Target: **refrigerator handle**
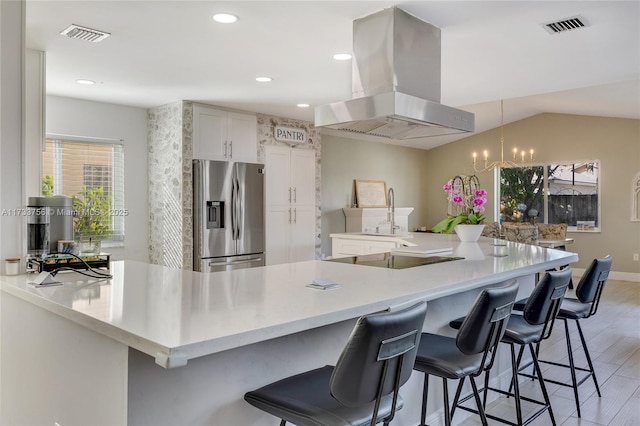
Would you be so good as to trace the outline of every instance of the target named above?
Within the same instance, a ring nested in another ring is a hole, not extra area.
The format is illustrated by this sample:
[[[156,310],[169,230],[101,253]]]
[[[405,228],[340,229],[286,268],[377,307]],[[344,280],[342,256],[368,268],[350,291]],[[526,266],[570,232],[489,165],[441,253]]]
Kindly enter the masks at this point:
[[[236,190],[235,179],[232,179],[231,184],[231,224],[232,240],[236,239],[237,216],[236,213],[236,198],[237,200]]]
[[[193,266],[193,270],[200,271],[200,264],[199,260],[202,256],[202,234],[203,230],[201,206],[204,201],[202,186],[202,165],[200,160],[192,160],[193,198],[194,203],[193,208],[193,245],[194,249]]]
[[[239,182],[236,178],[235,182],[236,186],[236,206],[235,211],[237,216],[236,219],[236,239],[239,240],[242,227],[241,223],[242,213],[242,201],[244,198],[242,194],[240,194],[240,187]]]

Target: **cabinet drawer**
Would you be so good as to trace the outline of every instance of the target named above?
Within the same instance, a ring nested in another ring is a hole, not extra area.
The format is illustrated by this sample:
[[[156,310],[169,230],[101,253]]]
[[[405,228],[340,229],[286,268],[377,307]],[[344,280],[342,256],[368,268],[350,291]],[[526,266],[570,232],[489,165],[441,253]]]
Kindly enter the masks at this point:
[[[344,257],[348,256],[361,255],[365,254],[365,249],[364,242],[360,241],[338,240],[334,239],[332,245],[332,257]]]
[[[395,242],[366,242],[365,249],[365,254],[381,253],[389,252],[393,249],[397,247]]]

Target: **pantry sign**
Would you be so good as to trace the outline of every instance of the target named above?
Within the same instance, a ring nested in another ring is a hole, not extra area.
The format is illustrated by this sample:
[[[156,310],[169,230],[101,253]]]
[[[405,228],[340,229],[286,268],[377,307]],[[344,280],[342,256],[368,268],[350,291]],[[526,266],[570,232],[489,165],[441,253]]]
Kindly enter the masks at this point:
[[[274,135],[276,140],[292,144],[299,144],[307,142],[307,131],[297,128],[293,128],[280,126],[276,126],[274,130]]]

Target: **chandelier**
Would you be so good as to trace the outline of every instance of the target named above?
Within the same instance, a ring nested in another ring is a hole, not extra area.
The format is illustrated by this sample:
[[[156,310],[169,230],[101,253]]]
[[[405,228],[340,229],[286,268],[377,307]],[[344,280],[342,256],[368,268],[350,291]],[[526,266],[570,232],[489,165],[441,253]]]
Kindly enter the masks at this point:
[[[487,150],[483,151],[484,159],[484,167],[480,168],[477,167],[477,153],[473,151],[473,166],[475,171],[478,172],[491,171],[497,167],[503,168],[508,167],[518,167],[525,163],[526,152],[523,149],[520,153],[520,164],[516,163],[518,155],[518,148],[513,147],[513,161],[505,160],[504,155],[504,115],[503,100],[501,100],[501,116],[500,139],[500,160],[489,163],[489,154]],[[533,157],[534,152],[532,148],[529,152],[529,160],[532,164],[534,158]]]

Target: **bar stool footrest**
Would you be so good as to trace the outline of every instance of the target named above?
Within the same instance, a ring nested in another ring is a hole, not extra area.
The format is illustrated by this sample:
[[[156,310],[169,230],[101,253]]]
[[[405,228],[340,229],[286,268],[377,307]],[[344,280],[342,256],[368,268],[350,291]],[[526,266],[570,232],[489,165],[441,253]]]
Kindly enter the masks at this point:
[[[532,422],[536,419],[548,409],[548,406],[544,405],[546,406],[541,408],[530,416],[525,420],[523,421],[522,425],[525,426]],[[489,419],[495,420],[501,423],[510,425],[511,426],[518,426],[518,424],[514,422],[501,418],[495,416],[485,411],[485,416]],[[462,410],[476,414],[480,414],[477,410],[469,407],[461,406],[456,407]]]
[[[542,406],[541,408],[529,416],[522,424],[524,426],[530,423],[540,416],[540,415],[549,410],[550,406],[543,401],[536,400],[522,395],[520,395],[520,399],[528,402],[537,404]],[[478,414],[480,413],[475,409],[461,405],[465,402],[474,397],[473,393],[472,393],[459,399],[455,408]],[[491,391],[510,397],[515,397],[515,393],[492,387],[488,387],[486,388],[480,388],[478,391],[479,395],[483,393],[487,390]],[[518,426],[518,424],[505,419],[494,416],[487,412],[485,406],[485,415],[486,417],[499,422],[513,426]],[[538,378],[530,375],[521,374],[524,376]]]
[[[577,387],[578,386],[585,382],[585,381],[596,374],[592,371],[586,368],[579,367],[575,367],[575,371],[576,370],[589,373],[576,382]],[[567,387],[573,388],[573,384],[569,383],[560,382],[549,378],[543,377],[543,381],[547,382],[562,386]],[[548,361],[539,360],[537,361],[543,363],[568,368],[571,366],[565,364]],[[534,375],[519,371],[518,375],[532,379],[537,379],[538,377]],[[529,365],[522,367],[521,370],[527,369],[525,368],[531,365]]]

